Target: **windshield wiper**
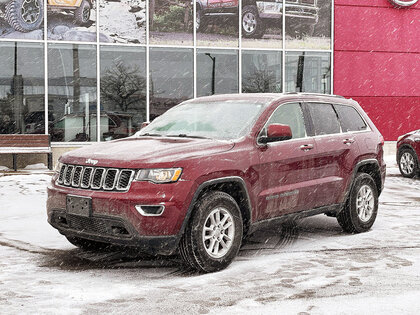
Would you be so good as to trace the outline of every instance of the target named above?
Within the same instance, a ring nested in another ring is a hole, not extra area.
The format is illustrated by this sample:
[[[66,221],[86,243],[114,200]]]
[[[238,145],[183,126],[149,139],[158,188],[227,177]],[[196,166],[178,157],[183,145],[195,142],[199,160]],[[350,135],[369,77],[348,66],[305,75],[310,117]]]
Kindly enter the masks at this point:
[[[165,135],[168,137],[181,137],[190,138],[205,139],[209,139],[208,137],[198,136],[192,135],[182,134],[178,134],[176,135]]]
[[[137,135],[140,136],[157,136],[161,137],[163,135],[159,134],[146,133],[144,134]]]

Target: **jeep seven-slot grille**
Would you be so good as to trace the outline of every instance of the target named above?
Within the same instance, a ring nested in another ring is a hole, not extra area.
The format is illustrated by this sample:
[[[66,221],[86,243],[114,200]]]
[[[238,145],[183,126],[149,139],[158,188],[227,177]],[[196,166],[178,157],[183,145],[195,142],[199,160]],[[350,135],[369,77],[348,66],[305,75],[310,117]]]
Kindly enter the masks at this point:
[[[108,168],[73,165],[63,165],[60,170],[59,175],[57,180],[57,184],[65,186],[70,186],[78,188],[86,189],[103,190],[112,191],[116,190],[121,191],[127,191],[134,177],[135,172],[134,170],[124,169]]]

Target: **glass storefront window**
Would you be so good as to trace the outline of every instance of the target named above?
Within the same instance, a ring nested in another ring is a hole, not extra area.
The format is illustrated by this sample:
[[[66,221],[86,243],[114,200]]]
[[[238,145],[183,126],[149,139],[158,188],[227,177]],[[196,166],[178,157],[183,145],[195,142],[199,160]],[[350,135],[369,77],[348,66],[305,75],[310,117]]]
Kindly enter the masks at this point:
[[[147,120],[146,115],[146,63],[145,48],[141,47],[132,47],[110,46],[100,46],[100,103],[101,101],[100,130],[101,140],[111,140],[130,136],[140,129],[141,123]]]
[[[193,2],[190,0],[149,0],[149,40],[150,44],[173,45],[193,45]]]
[[[44,62],[44,45],[40,43],[32,43],[0,42],[0,49],[0,134],[41,134],[45,133],[45,117]]]
[[[247,93],[282,93],[282,53],[278,51],[248,51],[244,50],[242,53],[242,92]]]
[[[97,104],[96,71],[96,45],[60,44],[48,44],[48,101],[49,123],[49,132],[51,136],[51,141],[68,142],[75,142],[96,141],[97,137]]]
[[[207,1],[197,1],[195,21],[197,45],[209,47],[211,46],[226,47],[238,47],[239,43],[239,17],[238,15],[239,1],[213,0]]]
[[[242,32],[242,47],[251,48],[273,48],[282,49],[283,29],[283,21],[282,17],[283,13],[283,0],[278,0],[276,1],[259,1],[256,6],[249,2],[245,1],[242,2],[242,18],[241,22]]]
[[[12,1],[2,0],[0,3],[1,18],[0,29],[0,38],[13,39],[20,40],[18,39],[33,40],[44,40],[44,19],[45,15],[44,8],[44,0],[33,0],[29,1],[17,0]]]
[[[287,49],[323,49],[327,50],[331,48],[331,20],[332,0],[302,0],[298,3],[295,1],[286,0],[285,4],[286,18],[285,22],[286,26],[286,38],[285,45]]]
[[[150,98],[150,121],[163,113],[167,110],[183,101],[193,97],[193,49],[171,48],[150,48],[150,72],[149,76]]]
[[[197,49],[197,96],[204,96],[216,94],[234,93],[238,93],[238,50],[201,49]]]
[[[95,0],[83,0],[79,1],[75,0],[69,0],[61,1],[54,0],[48,1],[47,20],[47,27],[48,31],[47,36],[49,40],[77,41],[82,42],[97,42],[96,19],[96,12],[97,4]]]
[[[286,52],[285,71],[285,88],[286,92],[308,92],[330,94],[331,92],[331,62],[330,53],[322,52]]]
[[[142,44],[146,43],[146,0],[123,0],[117,1],[99,0],[99,41],[102,42],[123,43]]]

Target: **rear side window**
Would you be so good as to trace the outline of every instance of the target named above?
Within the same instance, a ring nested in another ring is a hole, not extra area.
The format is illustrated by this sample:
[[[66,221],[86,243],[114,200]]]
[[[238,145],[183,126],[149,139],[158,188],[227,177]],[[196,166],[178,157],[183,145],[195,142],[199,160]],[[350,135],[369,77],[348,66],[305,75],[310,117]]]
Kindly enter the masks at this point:
[[[314,132],[316,136],[319,135],[324,135],[341,133],[340,126],[336,112],[331,104],[315,103],[308,103],[309,110],[312,120],[314,128]]]
[[[279,106],[274,112],[270,118],[266,125],[267,126],[271,124],[282,124],[289,125],[291,129],[292,133],[292,139],[298,138],[302,138],[306,136],[304,120],[302,111],[299,103],[288,103]]]
[[[357,110],[352,107],[343,105],[334,105],[340,120],[342,129],[343,132],[356,131],[366,130],[367,126],[366,124],[360,115],[357,111]]]

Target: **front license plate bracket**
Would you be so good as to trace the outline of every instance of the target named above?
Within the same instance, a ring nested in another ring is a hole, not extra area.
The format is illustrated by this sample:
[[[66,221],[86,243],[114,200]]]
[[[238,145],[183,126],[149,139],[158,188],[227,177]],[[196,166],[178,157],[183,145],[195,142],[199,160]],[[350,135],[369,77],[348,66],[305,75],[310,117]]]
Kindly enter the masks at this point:
[[[68,214],[82,216],[86,217],[90,217],[92,212],[92,199],[89,197],[84,197],[69,195],[67,195],[66,200],[66,213]]]

